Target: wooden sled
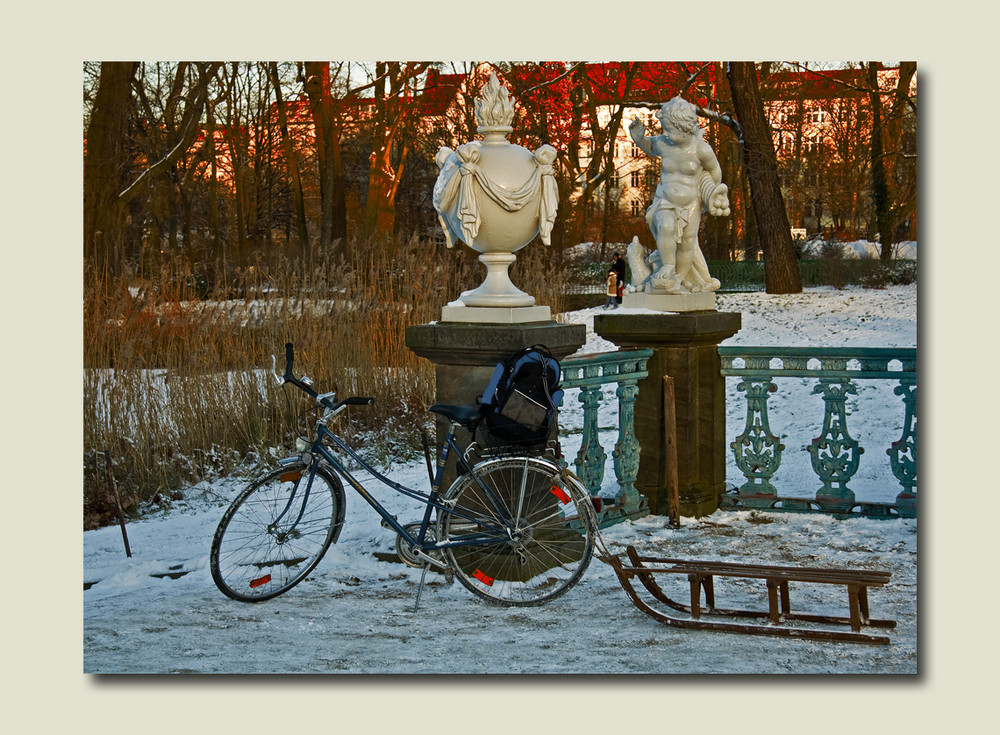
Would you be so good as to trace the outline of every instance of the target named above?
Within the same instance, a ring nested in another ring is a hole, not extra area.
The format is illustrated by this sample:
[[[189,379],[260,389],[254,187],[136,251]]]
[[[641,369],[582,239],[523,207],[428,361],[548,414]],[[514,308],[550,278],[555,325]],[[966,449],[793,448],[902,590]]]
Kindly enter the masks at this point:
[[[864,570],[757,565],[648,557],[640,556],[632,546],[627,546],[628,567],[614,554],[605,558],[615,571],[625,591],[638,608],[660,622],[678,628],[888,645],[889,637],[861,633],[861,627],[894,628],[896,621],[869,619],[867,591],[869,587],[879,587],[889,582],[890,573]],[[788,582],[841,584],[847,587],[850,616],[842,617],[791,612]],[[765,611],[715,608],[714,577],[758,578],[767,582],[769,609]],[[686,574],[690,588],[690,605],[679,603],[667,596],[655,580],[656,574]],[[655,600],[677,611],[686,613],[688,617],[676,617],[656,610],[641,598],[631,582],[636,578]],[[837,629],[782,626],[785,620],[851,627],[850,631]],[[704,620],[702,614],[726,618],[749,619],[767,619],[765,624]],[[700,601],[704,591],[704,608]]]

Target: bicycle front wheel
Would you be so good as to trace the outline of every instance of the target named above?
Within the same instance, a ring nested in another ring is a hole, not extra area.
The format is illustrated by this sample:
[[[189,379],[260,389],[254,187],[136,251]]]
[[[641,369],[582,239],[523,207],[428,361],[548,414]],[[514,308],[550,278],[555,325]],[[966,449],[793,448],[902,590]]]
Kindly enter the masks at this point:
[[[259,602],[276,597],[300,582],[315,568],[329,547],[339,536],[344,518],[345,499],[342,484],[337,476],[323,467],[317,468],[309,484],[310,470],[301,463],[278,469],[254,482],[237,497],[225,513],[215,533],[211,548],[210,565],[213,580],[222,592],[233,599],[246,602]]]
[[[589,496],[582,487],[564,478],[557,467],[538,458],[510,457],[483,461],[458,480],[446,496],[448,510],[441,511],[438,523],[439,542],[446,546],[446,554],[457,578],[469,590],[490,603],[505,606],[533,606],[547,602],[563,594],[580,579],[590,562],[593,551],[592,538],[596,525]]]

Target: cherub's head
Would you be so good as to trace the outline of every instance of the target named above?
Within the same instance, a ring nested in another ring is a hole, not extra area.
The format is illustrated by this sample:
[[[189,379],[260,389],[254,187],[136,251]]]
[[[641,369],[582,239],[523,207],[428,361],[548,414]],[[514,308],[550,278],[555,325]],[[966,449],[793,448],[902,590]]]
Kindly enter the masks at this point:
[[[665,129],[669,125],[680,131],[690,134],[695,134],[699,129],[696,107],[679,96],[673,98],[662,105],[660,110],[655,115]]]

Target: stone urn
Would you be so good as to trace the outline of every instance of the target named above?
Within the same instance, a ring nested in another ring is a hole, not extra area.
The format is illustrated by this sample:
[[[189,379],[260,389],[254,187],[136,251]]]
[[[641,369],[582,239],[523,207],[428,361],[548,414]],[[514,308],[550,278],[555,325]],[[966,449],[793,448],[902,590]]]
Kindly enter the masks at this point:
[[[435,158],[440,171],[433,193],[433,202],[449,248],[460,240],[480,254],[479,259],[488,272],[479,288],[461,294],[460,301],[470,307],[533,307],[536,299],[514,286],[507,272],[516,259],[515,253],[524,247],[538,234],[544,245],[549,245],[558,202],[558,193],[552,167],[557,152],[550,145],[543,145],[533,152],[508,141],[515,108],[506,89],[493,74],[476,102],[477,130],[484,138],[460,146],[455,150],[442,146]]]

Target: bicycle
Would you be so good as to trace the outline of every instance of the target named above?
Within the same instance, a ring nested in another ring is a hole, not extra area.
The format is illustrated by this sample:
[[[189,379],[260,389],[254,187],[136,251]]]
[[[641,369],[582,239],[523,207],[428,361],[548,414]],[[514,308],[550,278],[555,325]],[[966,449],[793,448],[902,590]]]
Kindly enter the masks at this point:
[[[382,517],[382,525],[397,533],[396,552],[407,565],[422,569],[415,610],[430,566],[443,570],[449,582],[455,578],[476,596],[492,604],[504,606],[532,606],[546,603],[567,592],[584,575],[593,554],[597,520],[588,491],[570,471],[538,455],[490,450],[470,467],[471,446],[464,454],[455,441],[459,426],[475,434],[482,418],[478,406],[432,405],[428,410],[449,419],[449,428],[438,458],[430,492],[410,488],[383,476],[329,428],[329,422],[348,406],[371,405],[371,397],[350,397],[336,402],[334,393],[318,393],[309,377],[293,377],[294,349],[287,343],[285,374],[278,377],[272,356],[272,374],[283,386],[290,384],[312,396],[322,411],[310,438],[297,438],[295,456],[278,461],[279,467],[248,485],[224,512],[211,545],[210,566],[213,579],[223,593],[237,601],[261,602],[281,595],[305,579],[339,537],[345,521],[343,479]],[[355,477],[331,446],[393,490],[423,503],[421,520],[403,525]],[[453,452],[459,464],[459,475],[444,493],[440,492],[445,466]]]

